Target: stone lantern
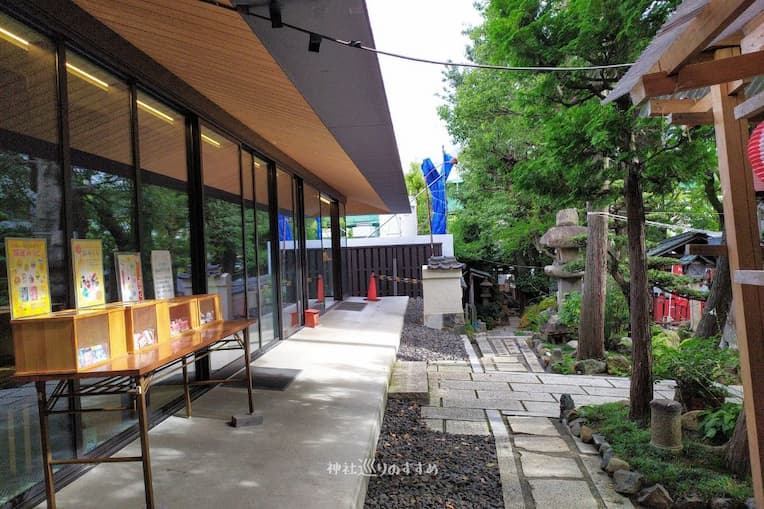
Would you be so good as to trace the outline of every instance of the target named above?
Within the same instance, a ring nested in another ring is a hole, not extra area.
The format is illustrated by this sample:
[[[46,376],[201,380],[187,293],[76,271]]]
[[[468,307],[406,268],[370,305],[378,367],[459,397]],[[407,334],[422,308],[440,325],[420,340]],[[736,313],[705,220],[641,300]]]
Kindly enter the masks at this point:
[[[556,225],[548,230],[540,239],[540,244],[554,249],[554,263],[544,268],[546,274],[558,280],[558,291],[557,295],[558,309],[562,306],[565,296],[572,292],[581,292],[584,272],[569,272],[562,269],[564,265],[579,258],[579,245],[574,238],[587,234],[587,229],[578,225],[578,214],[576,209],[563,209],[558,212],[556,218]]]

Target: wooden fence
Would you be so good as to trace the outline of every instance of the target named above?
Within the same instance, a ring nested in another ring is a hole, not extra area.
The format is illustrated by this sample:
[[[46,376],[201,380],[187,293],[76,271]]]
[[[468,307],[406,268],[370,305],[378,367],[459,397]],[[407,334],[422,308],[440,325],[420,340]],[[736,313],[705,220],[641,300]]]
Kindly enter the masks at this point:
[[[377,290],[378,296],[399,296],[422,297],[421,279],[422,275],[421,267],[426,264],[431,255],[440,256],[442,252],[442,244],[438,243],[434,245],[434,254],[429,244],[390,245],[355,247],[343,248],[343,266],[345,270],[343,285],[346,296],[367,296],[369,279],[373,271],[377,276]]]

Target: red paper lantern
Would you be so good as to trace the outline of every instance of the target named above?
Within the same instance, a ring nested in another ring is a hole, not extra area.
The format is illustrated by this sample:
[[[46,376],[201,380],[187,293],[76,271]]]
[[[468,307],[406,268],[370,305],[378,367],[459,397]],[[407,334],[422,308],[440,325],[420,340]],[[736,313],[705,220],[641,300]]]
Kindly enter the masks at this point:
[[[753,131],[749,139],[747,150],[749,160],[752,166],[754,174],[761,182],[764,182],[764,122],[761,122]]]

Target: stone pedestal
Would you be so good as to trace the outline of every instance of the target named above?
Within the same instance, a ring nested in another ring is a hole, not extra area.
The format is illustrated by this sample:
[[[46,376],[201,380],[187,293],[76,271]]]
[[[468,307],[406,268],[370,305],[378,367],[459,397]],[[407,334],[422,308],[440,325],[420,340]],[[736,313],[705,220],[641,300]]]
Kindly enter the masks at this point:
[[[542,245],[555,249],[555,259],[553,264],[544,268],[546,274],[558,280],[558,291],[557,295],[558,309],[560,309],[567,295],[573,292],[581,292],[583,272],[568,272],[562,269],[564,265],[579,258],[579,246],[575,239],[579,236],[587,234],[587,229],[578,225],[578,215],[576,209],[563,209],[557,213],[556,225],[548,230],[539,240]]]
[[[448,325],[463,323],[463,312],[461,279],[462,269],[432,269],[426,264],[422,269],[423,298],[424,310],[424,326],[435,329],[441,329]]]
[[[667,450],[677,452],[682,450],[681,404],[677,401],[666,399],[655,399],[650,402],[651,410],[651,445],[659,449]]]

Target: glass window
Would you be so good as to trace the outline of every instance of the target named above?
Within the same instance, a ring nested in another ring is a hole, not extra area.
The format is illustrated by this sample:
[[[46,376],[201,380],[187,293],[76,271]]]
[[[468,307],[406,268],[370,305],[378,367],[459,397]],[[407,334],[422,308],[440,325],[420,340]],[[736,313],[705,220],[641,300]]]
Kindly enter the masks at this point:
[[[322,242],[322,265],[323,279],[325,283],[325,292],[327,305],[331,304],[334,298],[334,286],[333,271],[334,273],[332,243],[333,233],[331,224],[332,206],[334,202],[327,197],[322,195],[320,199],[321,203],[323,239]]]
[[[63,193],[58,141],[56,71],[55,50],[53,44],[40,34],[0,12],[0,142],[0,438],[0,506],[43,479],[35,387],[9,384],[8,379],[14,368],[14,351],[9,321],[10,317],[4,242],[5,237],[47,237],[52,300],[55,309],[65,307],[67,299],[67,243],[63,228]],[[53,457],[71,456],[73,441],[69,417],[57,416],[50,420]]]
[[[304,188],[304,218],[307,262],[307,289],[308,307],[315,309],[322,309],[325,301],[325,287],[326,283],[322,268],[323,264],[322,241],[322,212],[320,194],[316,189],[306,184]]]
[[[113,255],[113,251],[132,251],[137,249],[135,225],[135,187],[131,145],[130,110],[129,90],[126,84],[94,64],[71,52],[67,52],[67,75],[69,106],[69,127],[71,140],[73,220],[73,234],[75,238],[101,239],[103,243],[104,263],[107,302],[118,300]]]
[[[299,279],[298,243],[295,226],[295,189],[293,176],[277,168],[278,218],[278,228],[279,258],[281,270],[281,291],[283,330],[283,337],[287,337],[296,331],[301,324],[301,306],[302,302]]]
[[[258,158],[254,158],[255,191],[256,207],[257,253],[258,282],[260,303],[261,335],[261,346],[264,346],[274,340],[281,337],[274,290],[277,286],[277,275],[274,269],[273,253],[276,246],[270,222],[269,175],[270,171],[268,164]]]

